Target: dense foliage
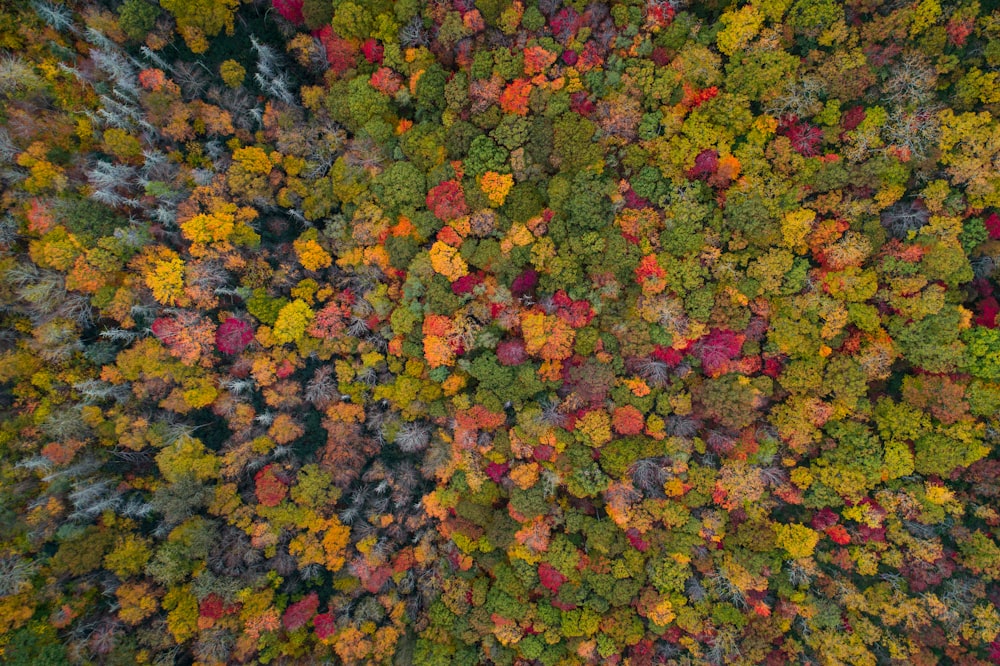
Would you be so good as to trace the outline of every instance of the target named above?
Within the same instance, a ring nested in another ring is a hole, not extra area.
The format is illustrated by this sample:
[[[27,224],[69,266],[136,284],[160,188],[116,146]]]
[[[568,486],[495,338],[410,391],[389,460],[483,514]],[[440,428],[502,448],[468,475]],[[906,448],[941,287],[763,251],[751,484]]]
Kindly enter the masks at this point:
[[[16,664],[155,664],[298,663],[471,665],[672,664],[1000,664],[1000,301],[1000,9],[986,0],[272,0],[41,0],[0,5],[0,273],[0,662]]]

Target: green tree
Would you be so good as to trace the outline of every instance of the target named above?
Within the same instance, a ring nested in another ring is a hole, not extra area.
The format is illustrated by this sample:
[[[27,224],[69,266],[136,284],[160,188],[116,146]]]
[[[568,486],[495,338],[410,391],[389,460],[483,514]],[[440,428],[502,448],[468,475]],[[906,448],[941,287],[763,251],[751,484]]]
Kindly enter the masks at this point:
[[[119,9],[119,26],[130,39],[138,41],[144,39],[153,28],[160,13],[159,6],[146,0],[126,0]]]

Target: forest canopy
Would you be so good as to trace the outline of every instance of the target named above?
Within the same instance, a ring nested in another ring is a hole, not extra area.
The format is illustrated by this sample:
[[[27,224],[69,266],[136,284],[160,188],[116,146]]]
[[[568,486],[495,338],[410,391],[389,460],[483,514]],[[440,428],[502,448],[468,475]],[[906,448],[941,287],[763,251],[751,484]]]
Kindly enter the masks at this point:
[[[377,664],[539,666],[1000,664],[1000,8],[991,0],[38,0],[0,4],[0,662],[7,664]]]

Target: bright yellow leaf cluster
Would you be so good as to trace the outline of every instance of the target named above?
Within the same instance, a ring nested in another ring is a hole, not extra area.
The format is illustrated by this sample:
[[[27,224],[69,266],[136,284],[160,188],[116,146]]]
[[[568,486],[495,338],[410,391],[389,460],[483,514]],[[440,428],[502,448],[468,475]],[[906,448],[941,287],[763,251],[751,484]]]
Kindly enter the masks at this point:
[[[299,339],[305,332],[315,315],[312,309],[302,300],[298,299],[281,308],[273,329],[273,335],[278,344],[285,344]]]
[[[781,225],[783,238],[785,246],[800,253],[804,253],[806,249],[805,239],[811,229],[812,224],[816,217],[816,213],[808,209],[800,209],[785,215]]]
[[[819,533],[805,525],[794,523],[792,524],[775,524],[774,529],[776,536],[776,542],[778,546],[785,549],[792,557],[797,559],[811,556],[819,540]]]
[[[507,196],[513,185],[513,175],[509,174],[501,174],[491,171],[487,171],[480,179],[479,185],[482,190],[487,196],[492,207],[499,207],[503,205]]]
[[[35,142],[24,152],[17,156],[17,165],[30,169],[30,175],[23,183],[23,187],[28,193],[37,194],[52,189],[60,191],[66,187],[68,180],[62,168],[51,162],[46,158],[48,148],[44,142]]]
[[[171,588],[164,597],[163,607],[169,611],[167,617],[167,628],[177,643],[181,644],[197,634],[197,620],[199,616],[199,612],[197,599],[190,592],[190,584],[185,586]]]
[[[647,612],[647,618],[655,624],[663,627],[668,625],[676,616],[673,611],[672,603],[667,598],[663,598]]]
[[[468,273],[468,265],[465,260],[461,257],[457,249],[441,241],[437,241],[432,245],[429,256],[432,268],[438,273],[448,278],[449,280],[454,281],[464,276]]]
[[[273,166],[266,151],[260,147],[254,146],[250,146],[237,149],[233,152],[233,160],[241,165],[243,170],[248,173],[263,175],[269,173]]]
[[[332,257],[316,240],[310,239],[301,239],[294,241],[293,246],[302,266],[308,270],[313,271],[329,267],[332,263]]]
[[[599,447],[610,442],[612,437],[611,430],[611,421],[609,415],[603,410],[597,409],[589,412],[577,423],[575,432],[585,440],[585,443],[593,447]]]
[[[350,528],[343,525],[335,518],[331,518],[322,542],[326,557],[326,567],[329,571],[334,572],[342,568],[345,562],[345,550],[348,544],[350,536]]]
[[[729,11],[720,16],[720,21],[724,28],[717,34],[717,44],[720,51],[725,54],[731,56],[736,52],[745,48],[758,33],[764,22],[764,16],[752,5],[743,6],[739,11]]]
[[[236,61],[229,58],[220,64],[220,74],[225,84],[231,88],[239,88],[242,84],[245,78],[246,72],[245,68]]]
[[[534,237],[529,229],[523,223],[514,223],[511,227],[506,236],[501,242],[501,252],[506,255],[510,253],[514,247],[520,247],[528,245],[534,241]]]
[[[194,243],[206,244],[227,241],[235,229],[235,218],[233,214],[225,210],[221,210],[206,214],[199,214],[180,224],[183,236]]]
[[[539,312],[532,312],[524,315],[521,320],[522,330],[526,346],[526,351],[545,360],[560,360],[568,358],[572,353],[575,331],[562,319]]]
[[[179,299],[183,297],[184,270],[185,263],[177,254],[167,250],[164,254],[172,255],[154,263],[152,270],[145,275],[145,282],[152,292],[154,297],[159,303],[170,306],[175,305]]]

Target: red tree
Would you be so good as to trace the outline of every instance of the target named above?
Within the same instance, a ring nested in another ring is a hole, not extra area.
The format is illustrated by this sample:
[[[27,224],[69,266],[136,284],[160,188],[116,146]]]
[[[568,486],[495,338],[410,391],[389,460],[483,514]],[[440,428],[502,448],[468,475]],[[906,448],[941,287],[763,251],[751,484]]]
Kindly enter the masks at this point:
[[[444,181],[430,190],[426,198],[426,204],[433,214],[443,221],[447,222],[467,214],[468,210],[461,184],[454,181]]]
[[[254,338],[254,331],[250,324],[238,318],[230,317],[217,328],[215,341],[217,349],[224,353],[233,355],[242,352]]]
[[[298,25],[304,22],[303,9],[303,0],[272,0],[273,6],[283,18],[292,23]]]
[[[299,601],[288,606],[283,617],[283,623],[286,630],[291,632],[303,626],[309,622],[317,612],[319,605],[319,600],[316,592],[312,592]]]
[[[288,491],[288,487],[285,481],[280,477],[273,464],[269,464],[257,473],[255,477],[255,491],[259,502],[264,506],[273,507],[281,503],[287,495]]]

